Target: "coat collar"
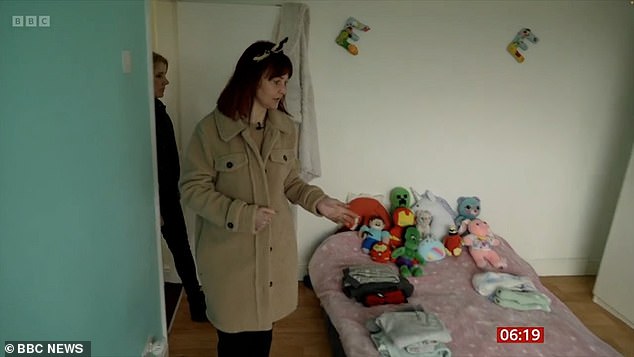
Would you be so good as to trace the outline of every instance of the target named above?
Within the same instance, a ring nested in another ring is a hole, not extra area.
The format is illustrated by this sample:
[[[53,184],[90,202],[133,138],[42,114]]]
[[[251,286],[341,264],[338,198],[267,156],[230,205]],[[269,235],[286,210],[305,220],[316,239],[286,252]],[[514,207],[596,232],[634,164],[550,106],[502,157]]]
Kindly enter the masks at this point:
[[[226,116],[216,109],[216,123],[220,137],[223,141],[227,142],[229,141],[241,132],[247,128],[246,124],[240,120],[234,120]],[[266,124],[276,130],[285,133],[291,133],[292,131],[293,122],[287,118],[287,115],[278,110],[267,110],[268,118]]]

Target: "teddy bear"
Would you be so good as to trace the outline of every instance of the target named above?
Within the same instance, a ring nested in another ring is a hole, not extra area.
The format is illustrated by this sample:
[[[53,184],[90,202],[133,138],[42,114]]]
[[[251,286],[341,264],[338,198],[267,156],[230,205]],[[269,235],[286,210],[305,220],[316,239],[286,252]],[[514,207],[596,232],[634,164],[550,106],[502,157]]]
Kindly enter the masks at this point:
[[[385,223],[381,217],[377,216],[374,216],[369,219],[368,225],[363,225],[360,229],[358,233],[361,238],[363,238],[362,247],[362,251],[367,254],[369,253],[375,243],[380,242],[389,243],[390,235],[389,231],[385,230]]]
[[[458,205],[457,212],[458,210],[458,215],[456,216],[455,221],[456,226],[460,226],[463,220],[468,219],[472,220],[478,217],[480,213],[480,199],[474,195],[470,197],[459,197],[457,201]]]
[[[487,262],[496,268],[503,269],[507,267],[506,259],[500,257],[493,249],[494,246],[498,246],[500,242],[491,231],[487,222],[477,218],[473,220],[467,219],[463,220],[458,232],[460,234],[467,232],[469,233],[463,237],[463,245],[469,247],[469,251],[477,266],[481,269],[487,267]]]
[[[423,270],[421,266],[425,261],[418,251],[418,247],[421,241],[420,234],[415,226],[410,226],[405,228],[404,235],[403,233],[404,245],[396,249],[392,253],[392,259],[394,259],[396,264],[399,268],[400,273],[404,277],[416,276],[417,277],[423,275]]]
[[[457,257],[462,253],[462,238],[459,233],[458,235],[458,231],[457,226],[453,225],[448,228],[448,233],[443,239],[443,243],[448,254]]]

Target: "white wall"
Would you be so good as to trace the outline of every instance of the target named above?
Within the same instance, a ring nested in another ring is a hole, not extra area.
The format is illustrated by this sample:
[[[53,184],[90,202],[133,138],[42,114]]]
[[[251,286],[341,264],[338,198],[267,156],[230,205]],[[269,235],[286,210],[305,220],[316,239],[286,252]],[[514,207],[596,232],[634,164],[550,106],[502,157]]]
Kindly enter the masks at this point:
[[[634,328],[634,306],[632,302],[634,298],[634,261],[632,257],[634,253],[634,212],[634,151],[632,151],[627,172],[610,231],[594,289],[594,301],[604,307]]]
[[[305,1],[311,8],[310,64],[316,100],[323,177],[313,181],[335,197],[344,198],[348,192],[388,193],[395,186],[412,186],[420,191],[430,189],[453,204],[459,195],[477,195],[483,200],[483,218],[543,275],[595,273],[600,260],[628,160],[634,131],[633,115],[634,70],[630,63],[634,53],[631,43],[634,33],[634,7],[626,1]],[[279,7],[179,1],[176,10],[180,71],[181,142],[186,143],[196,122],[212,109],[241,52],[253,41],[271,38]],[[330,222],[299,211],[300,263],[299,271],[302,275],[315,246],[335,228]],[[368,33],[360,33],[359,56],[352,56],[333,42],[347,16],[354,16],[372,28]],[[531,28],[541,41],[525,51],[526,61],[520,65],[504,50],[515,34],[523,26]]]

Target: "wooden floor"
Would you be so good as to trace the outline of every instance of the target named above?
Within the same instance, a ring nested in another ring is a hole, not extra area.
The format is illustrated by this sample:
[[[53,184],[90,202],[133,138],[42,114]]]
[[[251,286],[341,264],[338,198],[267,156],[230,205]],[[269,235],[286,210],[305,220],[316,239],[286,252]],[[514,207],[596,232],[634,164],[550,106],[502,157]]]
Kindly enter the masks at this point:
[[[634,330],[599,306],[592,302],[592,289],[594,285],[595,277],[591,276],[579,277],[541,277],[542,283],[568,306],[590,330],[612,346],[626,357],[634,357]],[[299,307],[293,314],[275,325],[271,357],[327,357],[331,356],[326,329],[326,323],[318,300],[312,291],[299,282]],[[169,335],[169,357],[216,357],[216,333],[211,325],[191,322],[189,318],[186,298],[181,298],[181,302]]]

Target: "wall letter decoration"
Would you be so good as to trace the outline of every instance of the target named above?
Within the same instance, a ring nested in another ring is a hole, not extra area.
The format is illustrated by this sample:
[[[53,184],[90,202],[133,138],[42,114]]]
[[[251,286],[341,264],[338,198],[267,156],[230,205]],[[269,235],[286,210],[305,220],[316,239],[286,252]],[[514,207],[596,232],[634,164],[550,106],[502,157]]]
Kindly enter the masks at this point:
[[[518,48],[524,50],[524,51],[528,49],[528,45],[526,44],[525,39],[532,43],[536,44],[539,40],[532,32],[529,28],[522,28],[507,47],[507,51],[520,63],[524,62],[525,58],[522,53],[519,52]]]
[[[348,42],[349,38],[356,42],[359,40],[359,36],[352,31],[356,29],[366,32],[370,30],[370,27],[364,24],[357,20],[353,17],[349,17],[346,21],[344,28],[340,32],[336,39],[336,43],[346,49],[353,55],[358,55],[358,50],[357,46]]]

